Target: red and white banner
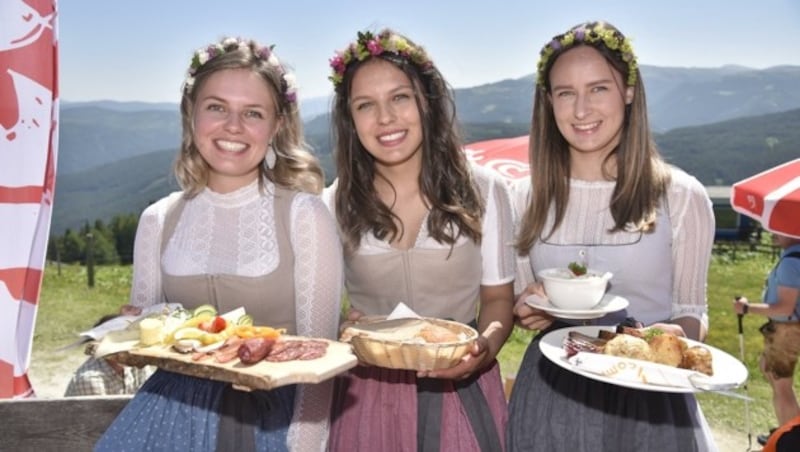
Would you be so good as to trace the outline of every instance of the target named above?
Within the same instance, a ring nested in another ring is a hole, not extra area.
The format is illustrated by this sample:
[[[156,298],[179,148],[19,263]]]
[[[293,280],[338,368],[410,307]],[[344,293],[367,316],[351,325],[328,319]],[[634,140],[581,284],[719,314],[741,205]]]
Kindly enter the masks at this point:
[[[57,151],[58,102],[56,0],[0,0],[0,398],[17,398],[33,396],[34,392],[27,375],[30,360],[37,304],[41,285],[51,218]]]
[[[771,232],[800,239],[800,159],[796,159],[767,170],[734,184],[731,193],[731,202],[733,209],[760,221],[765,229]]]
[[[512,180],[527,178],[530,173],[528,154],[529,139],[527,135],[509,138],[500,138],[467,144],[464,150],[468,159],[480,165],[491,169],[507,179]]]

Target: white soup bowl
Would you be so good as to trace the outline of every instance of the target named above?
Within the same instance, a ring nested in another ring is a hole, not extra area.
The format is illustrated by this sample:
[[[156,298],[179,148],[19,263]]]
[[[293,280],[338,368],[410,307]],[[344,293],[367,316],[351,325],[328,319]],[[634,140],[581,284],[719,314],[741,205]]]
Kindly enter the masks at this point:
[[[604,297],[609,282],[613,275],[609,272],[601,272],[588,268],[586,275],[576,276],[567,268],[548,268],[537,273],[537,279],[543,283],[545,292],[550,303],[557,308],[568,310],[589,310],[598,305]]]

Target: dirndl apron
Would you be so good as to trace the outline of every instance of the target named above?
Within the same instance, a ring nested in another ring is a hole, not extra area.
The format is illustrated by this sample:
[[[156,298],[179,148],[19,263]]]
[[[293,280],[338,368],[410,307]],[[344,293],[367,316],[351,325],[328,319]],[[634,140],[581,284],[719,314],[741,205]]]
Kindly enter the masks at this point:
[[[370,451],[499,451],[504,449],[504,432],[507,419],[507,408],[498,366],[496,362],[481,373],[463,381],[432,379],[417,379],[415,371],[382,368],[373,366],[360,366],[336,378],[332,413],[330,451]],[[482,269],[480,247],[468,240],[449,249],[428,249],[390,250],[377,254],[357,254],[345,258],[346,284],[352,308],[357,309],[367,315],[388,315],[400,301],[422,316],[444,318],[474,324],[477,310]]]
[[[510,401],[510,415],[507,439],[508,449],[514,451],[563,451],[567,452],[596,451],[635,452],[647,450],[665,452],[716,451],[713,438],[694,395],[637,390],[597,381],[571,372],[549,361],[539,350],[539,340],[554,329],[581,324],[614,325],[630,316],[647,324],[667,320],[671,317],[672,291],[671,227],[666,207],[659,210],[655,229],[652,233],[624,232],[625,238],[614,245],[592,244],[556,244],[539,241],[531,251],[531,261],[534,270],[566,266],[568,262],[585,260],[589,267],[614,273],[609,292],[627,298],[630,304],[627,309],[590,321],[557,321],[533,339],[527,349],[516,378]]]

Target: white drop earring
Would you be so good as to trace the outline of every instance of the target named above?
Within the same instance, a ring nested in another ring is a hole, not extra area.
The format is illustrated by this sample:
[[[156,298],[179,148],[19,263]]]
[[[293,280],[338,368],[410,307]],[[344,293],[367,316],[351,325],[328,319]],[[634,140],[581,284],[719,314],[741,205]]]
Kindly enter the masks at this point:
[[[267,151],[265,157],[265,166],[269,169],[274,168],[277,159],[276,152],[271,143],[267,146]]]

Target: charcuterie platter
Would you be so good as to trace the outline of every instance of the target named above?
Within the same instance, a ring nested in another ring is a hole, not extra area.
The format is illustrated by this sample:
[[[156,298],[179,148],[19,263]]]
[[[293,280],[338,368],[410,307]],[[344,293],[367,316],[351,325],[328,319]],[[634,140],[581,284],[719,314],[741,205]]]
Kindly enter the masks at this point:
[[[238,357],[226,363],[216,362],[213,357],[200,361],[193,361],[193,354],[184,354],[177,352],[166,346],[133,347],[129,350],[113,354],[108,357],[122,364],[140,367],[146,365],[151,365],[170,371],[203,378],[229,382],[241,388],[269,390],[284,385],[300,383],[319,383],[351,368],[358,363],[350,345],[334,341],[323,341],[328,344],[324,355],[316,359],[306,360],[295,359],[281,362],[274,362],[262,360],[255,364],[243,364]],[[294,336],[283,336],[280,341],[305,341],[310,339]],[[321,338],[312,340],[322,342]]]
[[[140,319],[124,329],[106,334],[94,347],[94,356],[111,359],[121,364],[140,367],[150,365],[169,371],[197,377],[229,382],[244,390],[258,389],[265,390],[296,383],[319,383],[357,365],[357,359],[349,344],[331,340],[282,334],[281,330],[251,325],[252,319],[241,311],[218,316],[213,312],[199,313],[195,309],[194,313],[173,313]]]

